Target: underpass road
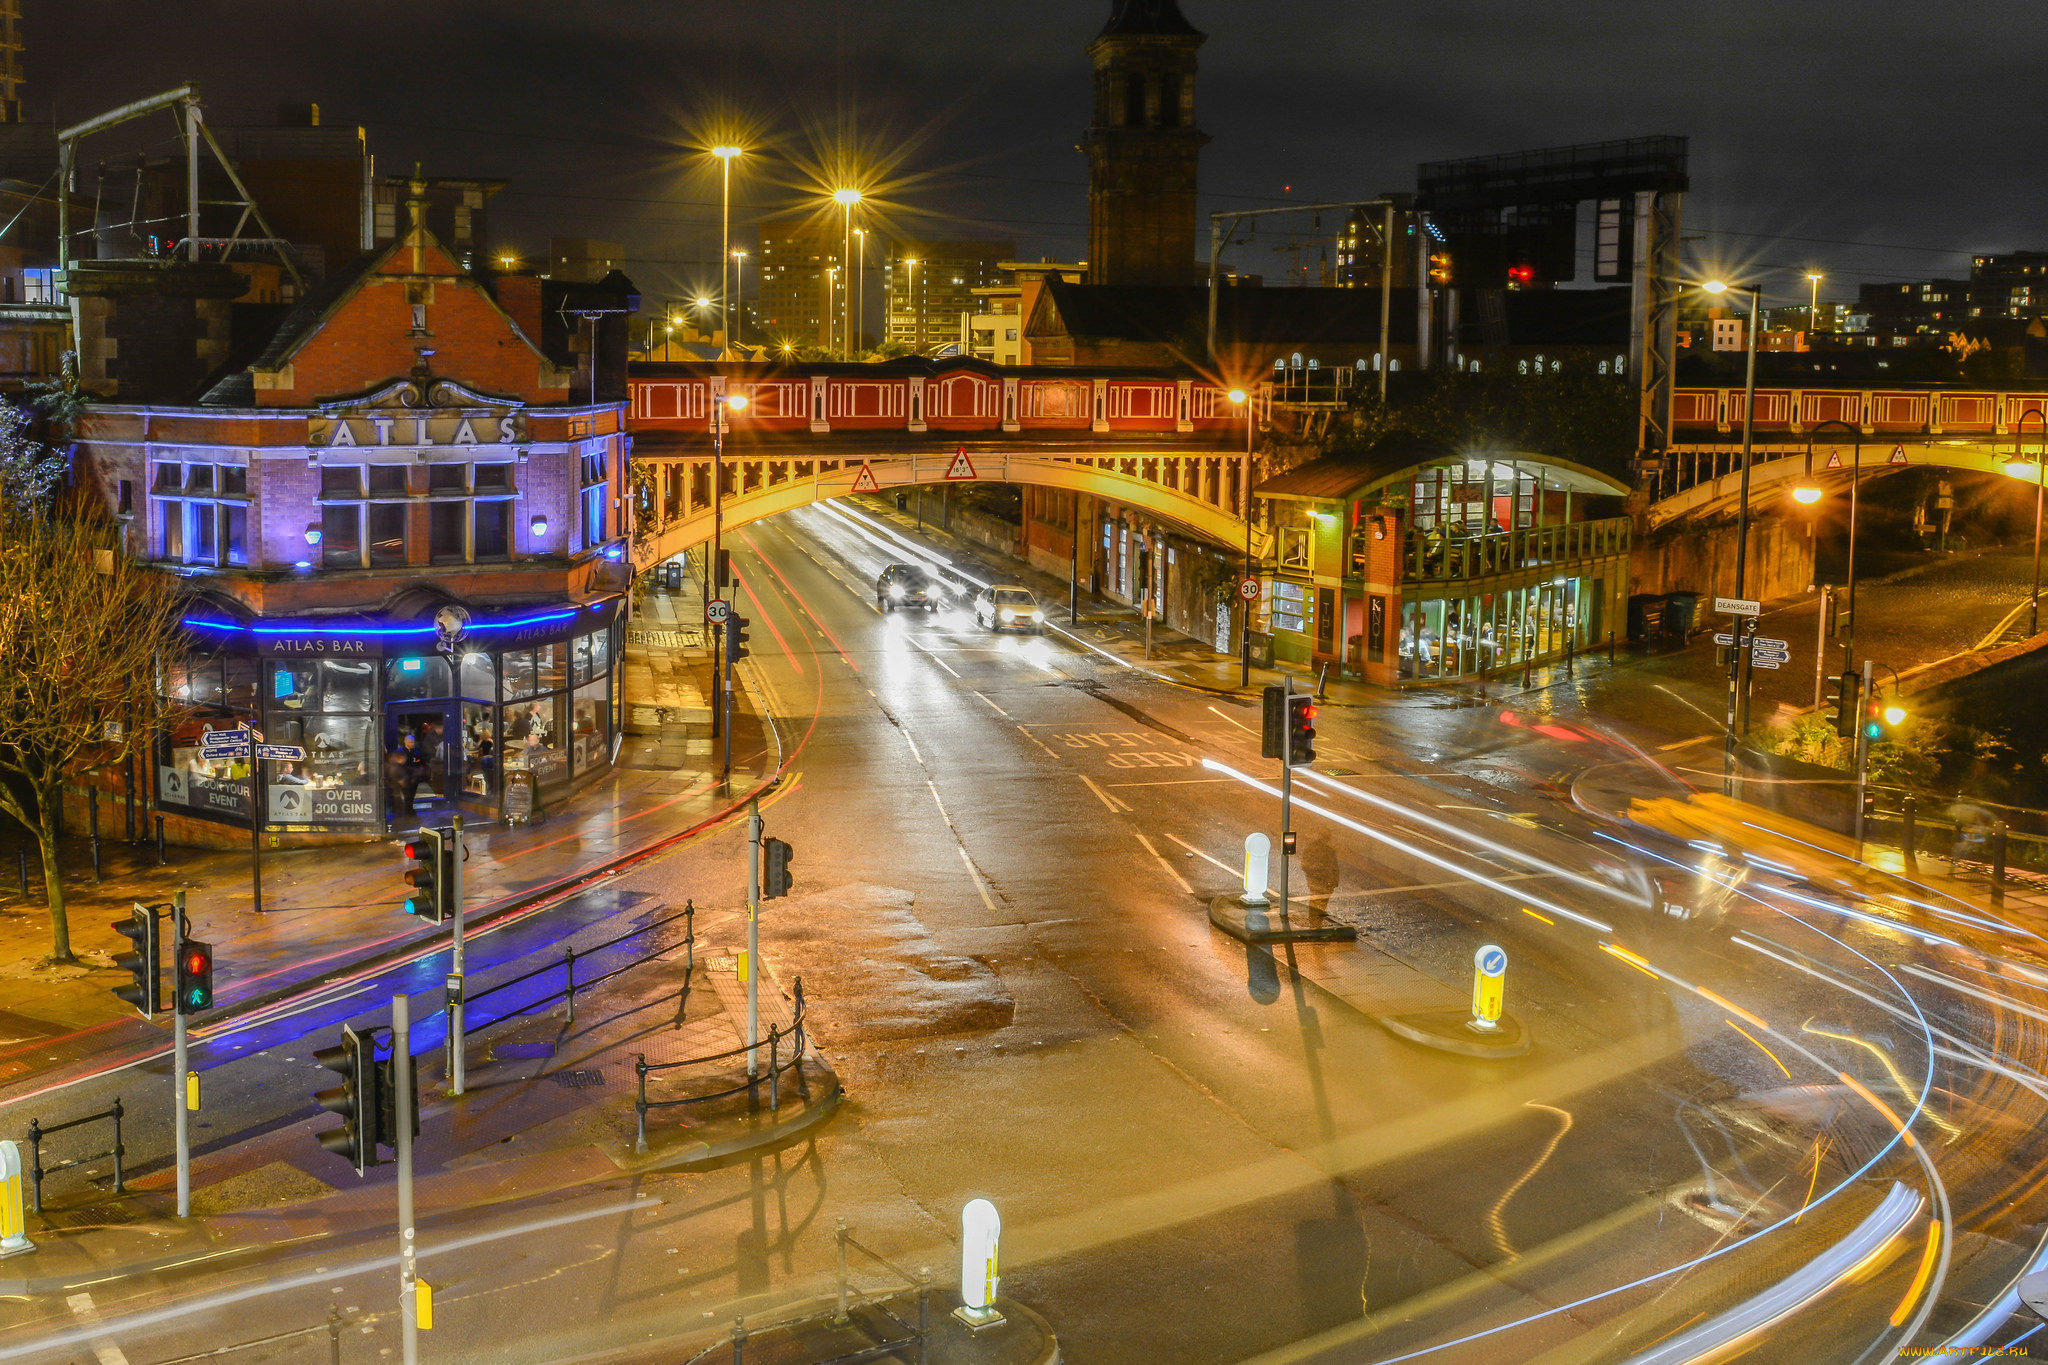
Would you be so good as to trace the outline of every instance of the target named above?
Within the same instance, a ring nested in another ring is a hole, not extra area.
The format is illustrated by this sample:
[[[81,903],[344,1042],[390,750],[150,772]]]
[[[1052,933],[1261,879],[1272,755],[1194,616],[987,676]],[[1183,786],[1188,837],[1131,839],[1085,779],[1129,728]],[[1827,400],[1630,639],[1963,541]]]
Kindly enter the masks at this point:
[[[874,575],[904,553],[859,519],[815,507],[748,528],[733,539],[756,687],[776,703],[802,786],[768,813],[769,831],[795,845],[796,895],[763,911],[768,961],[808,963],[818,1043],[846,1081],[848,1106],[812,1143],[716,1171],[618,1182],[424,1228],[427,1247],[572,1213],[579,1221],[441,1252],[435,1349],[543,1361],[724,1324],[828,1288],[836,1217],[897,1264],[930,1264],[951,1285],[960,1204],[988,1196],[1004,1214],[1003,1290],[1048,1315],[1075,1361],[1379,1360],[1481,1331],[1500,1358],[1615,1359],[1767,1290],[1851,1230],[1894,1179],[1925,1195],[1928,1212],[1850,1287],[1801,1313],[1749,1358],[1790,1361],[1880,1359],[1931,1303],[1937,1326],[1956,1326],[1999,1290],[2040,1238],[2042,1080],[2035,1074],[2048,985],[2023,956],[1977,940],[1932,944],[1888,918],[1798,901],[1755,867],[1720,917],[1685,923],[1656,912],[1633,889],[1702,855],[1668,841],[1624,843],[1557,795],[1578,770],[1627,756],[1592,725],[1431,699],[1323,710],[1317,774],[1305,774],[1296,894],[1362,930],[1358,948],[1249,951],[1209,927],[1207,899],[1233,889],[1245,833],[1275,828],[1273,801],[1207,761],[1269,783],[1251,705],[1154,682],[1058,635],[992,637],[965,614],[877,611]],[[0,1309],[0,1357],[92,1313],[137,1362],[220,1344],[228,1307],[137,1325],[124,1317],[261,1288],[266,1322],[315,1322],[331,1302],[389,1306],[376,1269],[324,1284],[313,1271],[378,1255],[376,1246],[312,1245],[258,1271],[201,1267],[92,1289],[93,1304]],[[1467,997],[1472,950],[1490,940],[1509,950],[1509,1005],[1537,1039],[1528,1058],[1482,1063],[1398,1041],[1370,1019],[1371,988]],[[662,899],[729,908],[741,898],[743,832],[731,827],[615,880],[599,918]],[[264,1059],[244,1084],[278,1091],[277,1122],[302,1121],[306,1075]],[[1346,963],[1377,964],[1350,1004],[1313,983]],[[1953,1253],[1920,1272],[1928,1219],[1945,1198]],[[1974,993],[1910,975],[1910,965],[1974,986]],[[1424,1358],[1469,1359],[1470,1340]]]

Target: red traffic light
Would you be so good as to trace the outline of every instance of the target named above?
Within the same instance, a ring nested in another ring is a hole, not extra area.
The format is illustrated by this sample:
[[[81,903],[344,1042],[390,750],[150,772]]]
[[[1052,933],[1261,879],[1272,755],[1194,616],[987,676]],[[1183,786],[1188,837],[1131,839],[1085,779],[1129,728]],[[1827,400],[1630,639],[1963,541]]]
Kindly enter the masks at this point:
[[[1300,715],[1305,720],[1312,720],[1318,715],[1318,709],[1312,704],[1307,704],[1300,707]]]
[[[430,850],[424,842],[418,841],[407,841],[403,846],[404,856],[409,859],[424,860],[430,856]]]
[[[196,974],[207,970],[210,965],[210,955],[204,952],[188,950],[181,955],[181,970],[188,974]]]

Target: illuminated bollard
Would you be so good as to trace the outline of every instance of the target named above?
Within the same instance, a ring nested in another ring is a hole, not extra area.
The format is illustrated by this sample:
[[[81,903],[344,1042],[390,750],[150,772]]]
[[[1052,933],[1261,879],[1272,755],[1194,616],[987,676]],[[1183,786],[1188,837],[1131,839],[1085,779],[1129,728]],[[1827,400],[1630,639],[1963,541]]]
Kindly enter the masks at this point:
[[[1475,973],[1472,1012],[1474,1017],[1469,1026],[1477,1031],[1491,1031],[1497,1028],[1504,1008],[1504,978],[1507,961],[1505,951],[1496,945],[1487,944],[1475,952]]]
[[[35,1244],[26,1236],[23,1186],[23,1170],[18,1143],[12,1140],[0,1140],[0,1258],[35,1251]]]
[[[1264,906],[1268,904],[1266,890],[1268,885],[1271,842],[1265,834],[1256,832],[1246,836],[1244,856],[1244,889],[1239,901],[1246,906]]]
[[[1000,1235],[1000,1218],[993,1204],[985,1199],[978,1198],[967,1202],[962,1213],[962,1260],[961,1289],[963,1304],[953,1315],[976,1331],[1001,1323],[1005,1319],[994,1307],[998,1289],[998,1247]]]

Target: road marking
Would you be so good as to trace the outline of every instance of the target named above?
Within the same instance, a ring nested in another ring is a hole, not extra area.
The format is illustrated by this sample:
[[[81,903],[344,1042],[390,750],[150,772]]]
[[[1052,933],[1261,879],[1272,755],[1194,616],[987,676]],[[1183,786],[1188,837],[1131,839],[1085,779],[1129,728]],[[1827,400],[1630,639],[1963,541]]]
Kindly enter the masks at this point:
[[[127,1357],[117,1345],[102,1337],[88,1336],[87,1341],[100,1365],[128,1365]],[[97,1325],[99,1318],[99,1313],[91,1295],[85,1291],[67,1296],[65,1303],[75,1317],[79,1318],[89,1325]]]
[[[956,844],[969,874],[986,907],[993,913],[999,911],[992,899],[985,883],[965,849]]]
[[[1034,736],[1030,736],[1028,727],[1021,724],[1017,727],[1033,743],[1051,757],[1058,759],[1058,755]]]
[[[957,679],[962,676],[942,659],[932,650],[917,640],[915,636],[906,632],[905,636],[912,644],[923,652],[942,668]]]
[[[1261,733],[1230,718],[1213,705],[1209,705],[1208,709],[1226,722],[1248,733],[1256,734]]]
[[[1155,846],[1140,832],[1133,831],[1138,839],[1159,864],[1175,882],[1181,886],[1186,893],[1193,895],[1193,889],[1188,883],[1159,852]]]
[[[974,689],[974,694],[985,702],[1000,715],[1009,718],[1009,714],[985,695]]]
[[[921,753],[918,749],[908,731],[899,727],[903,737],[920,766],[925,765]]]
[[[1079,777],[1098,797],[1112,813],[1123,813],[1132,809],[1129,805],[1111,796],[1084,774]]]
[[[1658,746],[1658,752],[1667,752],[1688,747],[1715,738],[1711,735],[1703,735],[1667,744]]]
[[[1192,854],[1205,860],[1236,880],[1242,881],[1242,873],[1174,835],[1169,833],[1165,836],[1178,844]]]
[[[753,592],[744,575],[735,567],[732,571],[734,579],[755,609],[756,617],[766,625],[775,639],[790,667],[801,676],[806,670],[757,596]]]
[[[1135,787],[1147,787],[1167,785],[1194,785],[1232,782],[1232,779],[1224,778],[1222,779],[1177,779],[1142,782],[1125,782],[1106,784],[1107,786],[1116,788]]]
[[[1533,910],[1526,907],[1522,907],[1522,912],[1533,917],[1546,924],[1554,926],[1556,921]]]
[[[1719,727],[1722,733],[1726,732],[1726,726],[1712,715],[1662,684],[1654,684],[1657,690],[1665,691],[1667,695]]]

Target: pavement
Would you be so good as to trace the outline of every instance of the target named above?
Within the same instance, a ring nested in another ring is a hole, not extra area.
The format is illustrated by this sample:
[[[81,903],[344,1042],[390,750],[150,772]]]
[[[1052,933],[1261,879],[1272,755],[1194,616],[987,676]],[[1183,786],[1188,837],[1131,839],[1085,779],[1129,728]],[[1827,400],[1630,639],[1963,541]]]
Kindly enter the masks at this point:
[[[135,1049],[161,1046],[162,1027],[142,1021],[110,991],[130,979],[110,959],[128,945],[111,927],[135,903],[165,903],[184,890],[193,936],[214,944],[217,1011],[198,1021],[202,1027],[248,1012],[350,971],[428,951],[452,932],[402,914],[401,829],[362,844],[265,852],[262,915],[252,913],[251,859],[247,854],[172,847],[159,867],[153,845],[102,840],[100,881],[91,880],[90,846],[75,838],[68,843],[66,900],[77,966],[49,966],[49,924],[39,877],[0,903],[0,980],[6,983],[7,1007],[0,1011],[0,1103]],[[677,626],[679,615],[701,620],[701,603],[693,588],[674,594],[651,588],[643,592],[624,655],[627,723],[613,771],[531,825],[467,822],[465,888],[471,924],[482,926],[501,914],[530,911],[616,863],[701,825],[775,777],[781,752],[742,669],[736,704],[733,773],[722,779],[703,701],[711,664],[700,636]]]
[[[769,1086],[765,1051],[760,1082],[749,1091],[743,1058],[730,1055],[745,1043],[746,991],[735,970],[734,950],[744,945],[744,921],[729,913],[661,923],[635,945],[639,963],[576,995],[574,1014],[542,997],[562,989],[559,972],[488,1008],[478,999],[472,1016],[487,1022],[469,1035],[465,1095],[450,1096],[443,1047],[420,1057],[421,1135],[414,1147],[416,1217],[427,1226],[447,1215],[786,1146],[828,1120],[841,1102],[839,1078],[806,1040],[800,1058]],[[103,1157],[49,1180],[44,1212],[27,1217],[36,1252],[0,1260],[0,1294],[54,1294],[113,1276],[141,1275],[213,1258],[258,1259],[313,1239],[330,1246],[389,1234],[394,1166],[389,1155],[362,1177],[315,1141],[336,1120],[324,1113],[197,1150],[192,1165],[192,1218],[176,1219],[175,1170],[161,1157],[127,1169],[126,1195],[111,1192],[111,1164]],[[794,984],[782,982],[770,965],[760,993],[761,1028],[791,1033],[795,1024]],[[656,1067],[704,1057],[700,1065],[649,1074],[650,1103],[642,1152],[636,1123],[637,1061]],[[431,1046],[437,1035],[415,1023],[415,1047]],[[672,1102],[736,1089],[735,1095],[677,1106]],[[54,1138],[52,1163],[66,1152]],[[787,1065],[792,1042],[777,1050]]]

